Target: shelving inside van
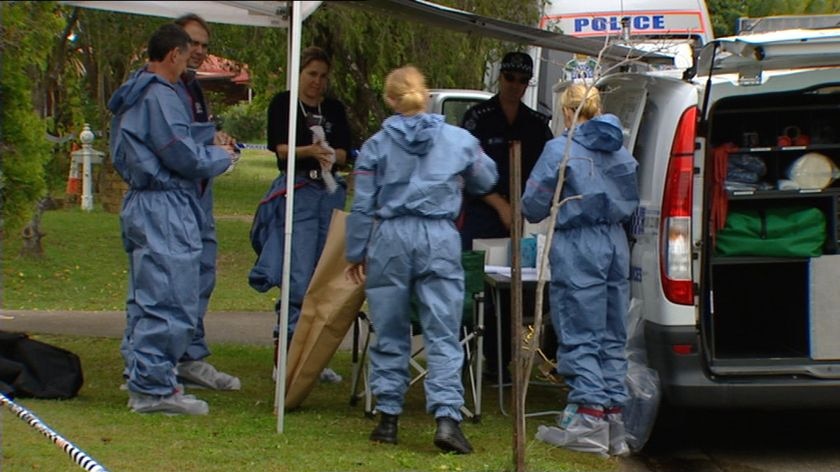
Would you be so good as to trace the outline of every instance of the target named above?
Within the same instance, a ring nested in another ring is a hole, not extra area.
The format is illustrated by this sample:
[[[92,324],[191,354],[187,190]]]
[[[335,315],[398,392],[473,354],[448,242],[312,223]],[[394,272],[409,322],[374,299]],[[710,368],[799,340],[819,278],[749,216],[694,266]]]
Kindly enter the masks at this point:
[[[724,256],[715,250],[703,251],[708,288],[703,319],[711,359],[718,373],[762,373],[762,369],[778,368],[782,371],[792,363],[801,366],[840,361],[840,349],[831,348],[823,333],[815,333],[816,328],[836,330],[833,335],[840,336],[840,309],[840,305],[830,307],[821,302],[840,290],[839,278],[828,284],[814,278],[816,273],[825,274],[825,268],[840,264],[840,180],[835,180],[836,174],[825,179],[826,187],[791,189],[790,167],[807,153],[818,153],[830,160],[829,166],[840,167],[840,87],[832,85],[812,89],[782,93],[743,95],[718,100],[710,115],[709,125],[712,148],[707,183],[709,206],[726,205],[728,214],[753,211],[757,213],[790,207],[819,209],[825,219],[825,235],[820,256],[784,257],[759,254]],[[704,240],[704,247],[713,248],[716,235],[710,225]],[[720,181],[720,175],[736,176],[734,183]],[[720,202],[721,192],[715,185],[725,185],[725,202]]]

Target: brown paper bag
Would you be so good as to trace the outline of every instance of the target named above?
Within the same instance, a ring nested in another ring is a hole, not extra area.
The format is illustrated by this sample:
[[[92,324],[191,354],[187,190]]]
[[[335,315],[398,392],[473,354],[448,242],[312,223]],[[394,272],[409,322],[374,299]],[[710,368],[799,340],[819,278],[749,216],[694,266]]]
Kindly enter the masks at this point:
[[[365,300],[364,285],[357,285],[345,279],[344,270],[348,264],[345,258],[345,224],[348,213],[336,209],[333,213],[324,249],[316,268],[305,296],[299,320],[289,348],[287,366],[285,408],[292,409],[300,405],[312,389],[319,378],[320,372],[326,367],[345,336]]]

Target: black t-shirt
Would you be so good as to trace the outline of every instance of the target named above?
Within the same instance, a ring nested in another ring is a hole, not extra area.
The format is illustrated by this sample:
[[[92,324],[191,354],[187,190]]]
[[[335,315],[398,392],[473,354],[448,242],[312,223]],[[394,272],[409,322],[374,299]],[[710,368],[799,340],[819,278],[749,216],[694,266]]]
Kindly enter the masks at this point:
[[[517,140],[521,142],[521,189],[523,190],[528,177],[542,152],[544,144],[554,137],[548,125],[549,117],[526,106],[521,103],[514,124],[508,124],[497,94],[486,101],[472,107],[465,113],[462,126],[478,139],[485,153],[495,161],[499,174],[499,180],[493,191],[509,199],[509,142]]]
[[[340,101],[326,97],[318,107],[310,107],[300,102],[297,107],[296,146],[304,146],[312,144],[312,133],[308,126],[315,123],[323,126],[327,142],[332,148],[345,150],[349,160],[350,154],[350,132],[344,106]],[[276,145],[281,144],[288,144],[288,133],[290,93],[286,91],[277,94],[272,100],[268,109],[267,141],[269,149],[276,152]],[[304,158],[296,161],[296,171],[304,172],[321,168],[317,158]],[[278,170],[286,170],[285,159],[282,162],[278,154],[277,159]]]

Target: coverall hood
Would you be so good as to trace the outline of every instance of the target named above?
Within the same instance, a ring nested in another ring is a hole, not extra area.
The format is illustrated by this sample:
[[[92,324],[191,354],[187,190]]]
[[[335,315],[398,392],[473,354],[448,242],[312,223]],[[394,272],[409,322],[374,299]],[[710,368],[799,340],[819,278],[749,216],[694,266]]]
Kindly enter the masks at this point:
[[[422,157],[428,153],[434,143],[434,139],[444,122],[442,115],[422,113],[412,116],[394,115],[386,119],[383,125],[383,129],[392,140],[402,149],[410,154]]]
[[[156,74],[148,72],[145,67],[138,70],[121,86],[117,90],[112,96],[108,103],[108,107],[111,112],[115,114],[119,114],[132,106],[143,97],[147,88],[154,82],[158,82],[173,87],[173,85],[169,83],[163,78]]]
[[[619,119],[615,115],[609,114],[601,114],[579,125],[575,130],[573,140],[588,149],[611,152],[619,150],[623,144],[623,135]]]

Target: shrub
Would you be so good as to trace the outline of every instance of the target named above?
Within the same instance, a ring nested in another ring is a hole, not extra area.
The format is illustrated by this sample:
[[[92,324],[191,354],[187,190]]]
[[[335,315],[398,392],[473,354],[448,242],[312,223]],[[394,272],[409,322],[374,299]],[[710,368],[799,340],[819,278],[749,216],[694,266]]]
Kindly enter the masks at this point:
[[[36,202],[46,193],[45,165],[52,157],[51,145],[45,140],[46,123],[36,112],[31,97],[37,85],[37,78],[45,70],[51,42],[61,26],[61,18],[54,14],[55,5],[47,2],[3,2],[0,6],[0,17],[4,18],[0,30],[0,51],[3,57],[0,75],[0,95],[2,102],[0,109],[0,125],[2,129],[0,140],[0,153],[2,160],[0,167],[0,201],[2,205],[0,225],[9,234],[21,227],[32,213]]]
[[[218,116],[223,130],[241,142],[264,143],[266,139],[266,113],[267,107],[258,101],[250,102],[241,102],[235,105],[229,107]]]

